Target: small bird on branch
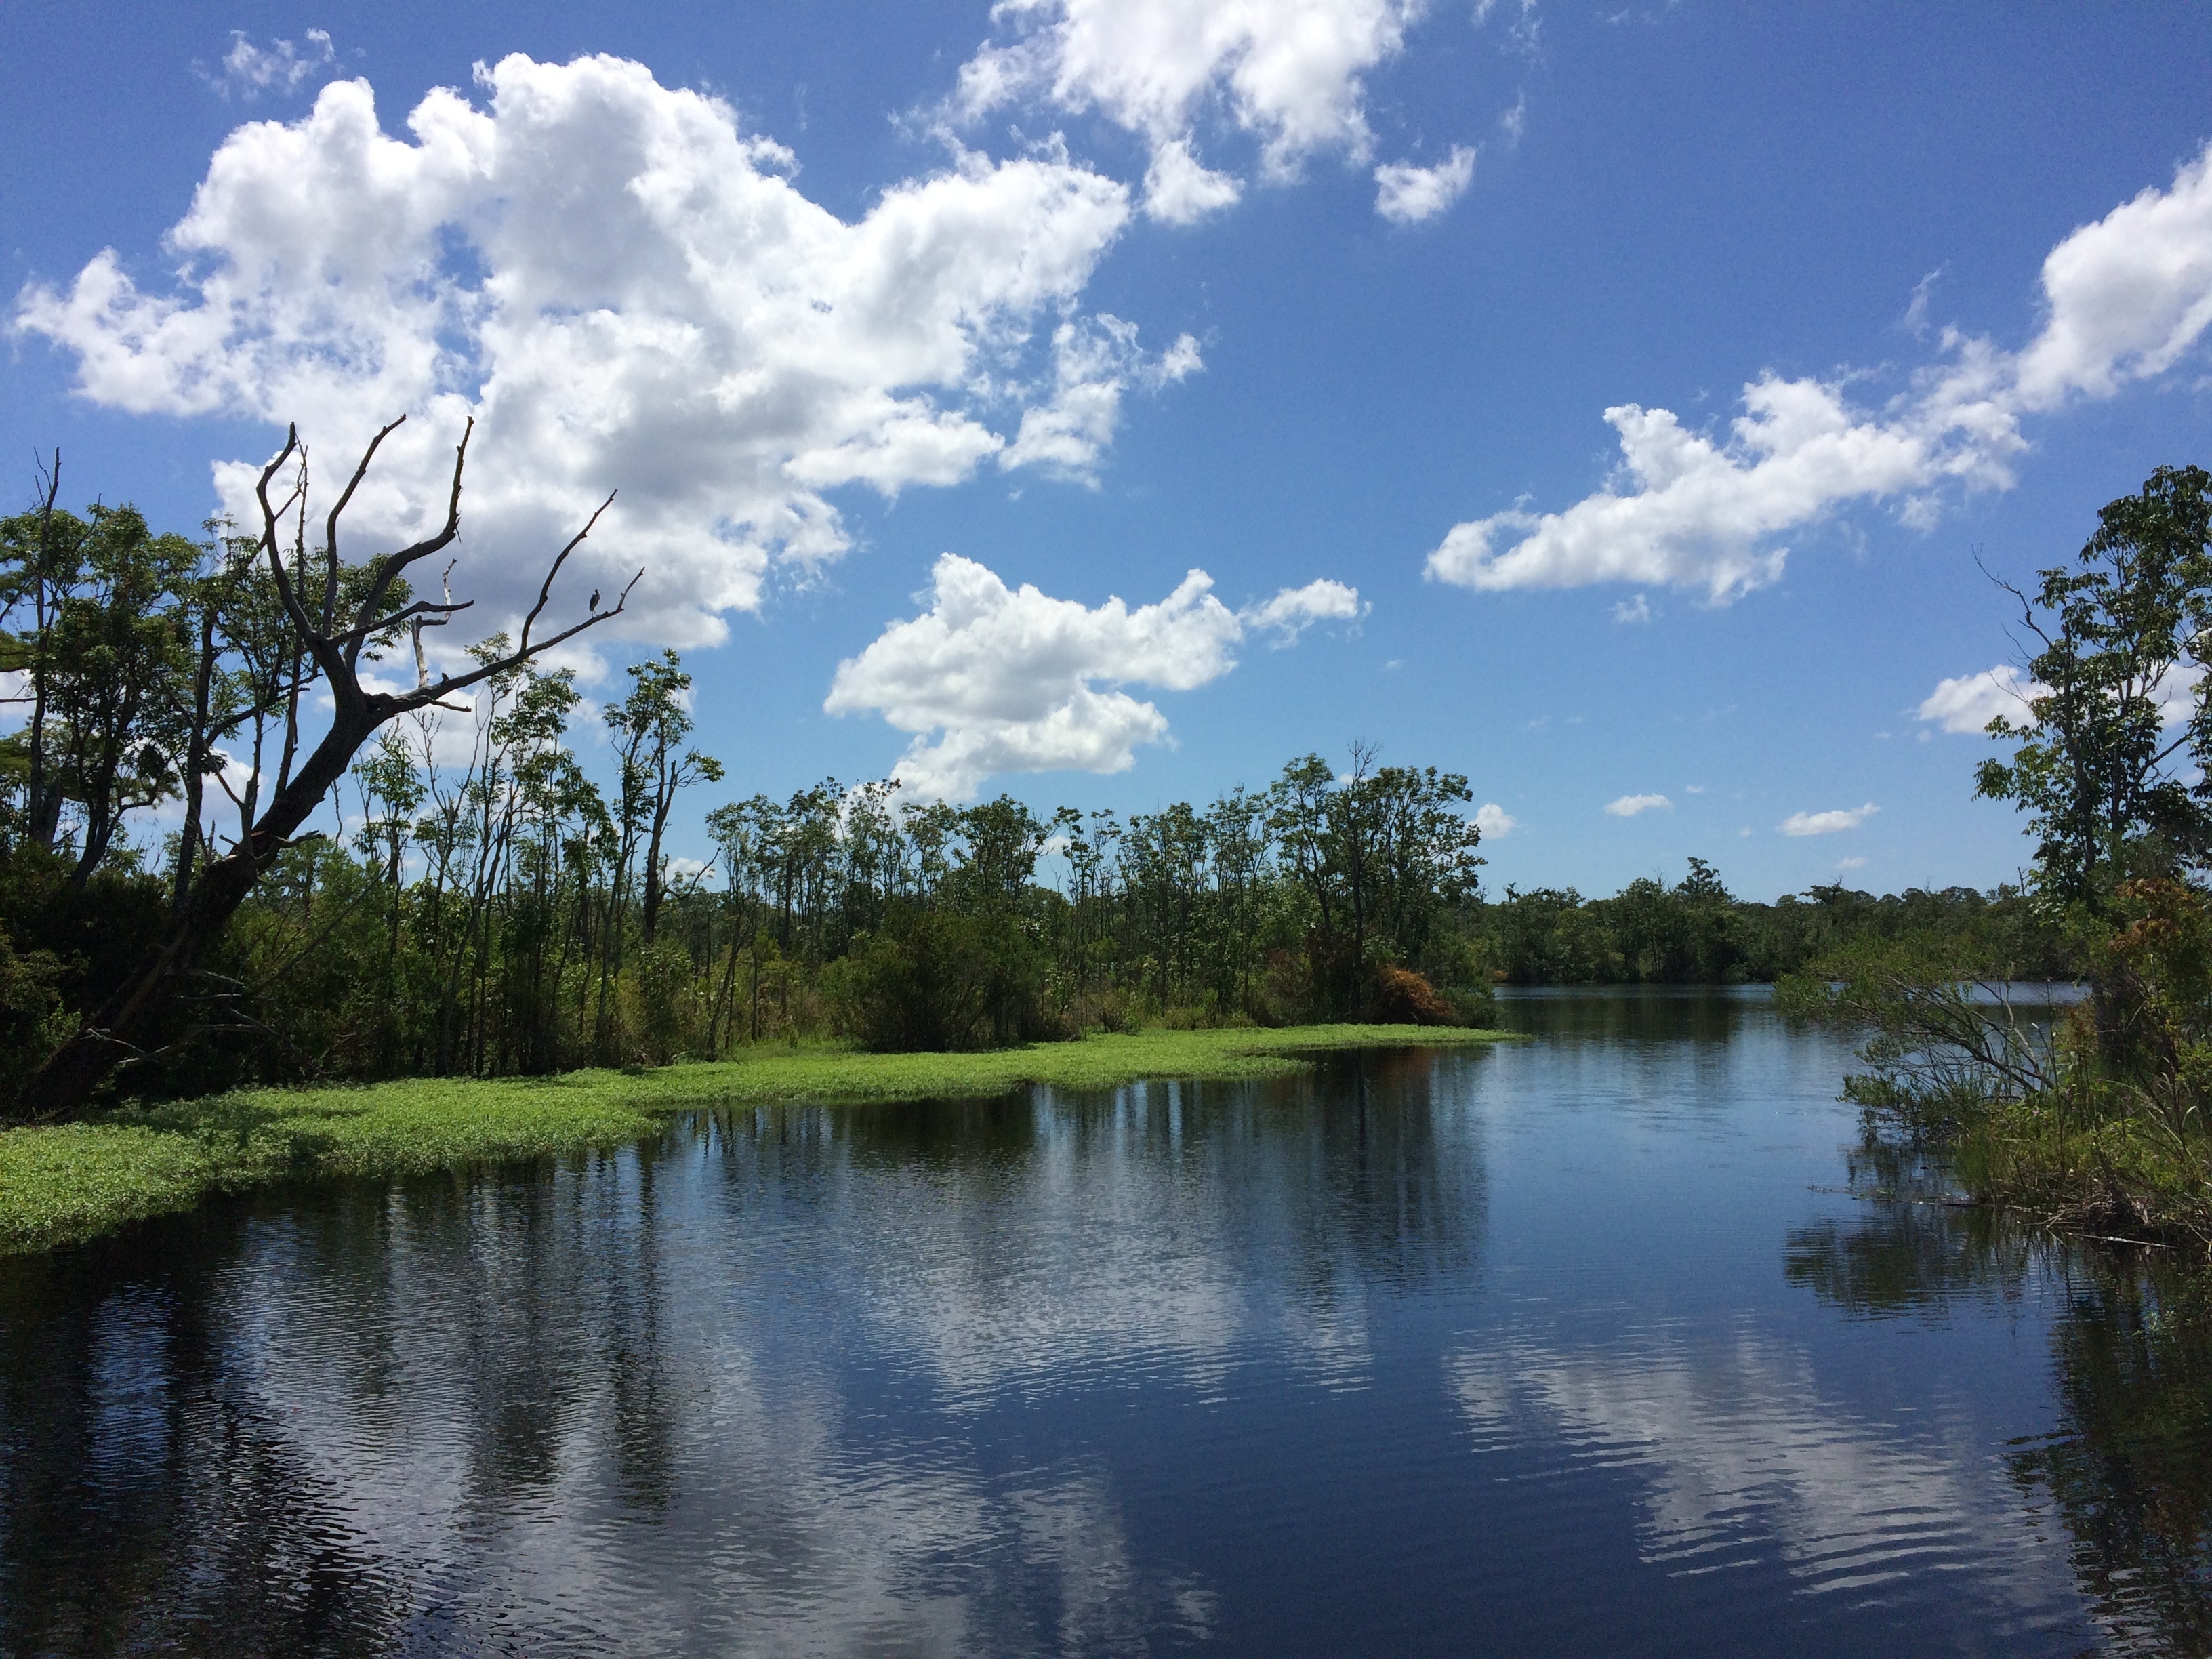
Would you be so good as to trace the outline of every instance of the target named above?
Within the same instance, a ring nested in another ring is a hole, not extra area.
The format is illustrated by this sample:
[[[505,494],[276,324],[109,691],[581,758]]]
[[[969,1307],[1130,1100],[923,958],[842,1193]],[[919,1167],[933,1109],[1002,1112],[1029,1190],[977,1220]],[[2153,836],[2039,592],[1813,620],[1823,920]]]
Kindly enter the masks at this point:
[[[594,588],[588,603],[588,610],[592,612],[596,612],[599,606],[601,596],[600,590]]]

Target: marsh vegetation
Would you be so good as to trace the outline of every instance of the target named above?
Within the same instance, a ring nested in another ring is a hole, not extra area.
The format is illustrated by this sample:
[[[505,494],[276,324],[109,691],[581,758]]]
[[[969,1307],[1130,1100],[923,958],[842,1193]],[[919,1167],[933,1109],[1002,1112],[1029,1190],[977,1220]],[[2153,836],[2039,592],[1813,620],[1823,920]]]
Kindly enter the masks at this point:
[[[1979,766],[1976,790],[2025,812],[2036,851],[2026,896],[2087,990],[2072,1007],[2023,1015],[2006,990],[2007,963],[1966,941],[1927,934],[1867,941],[1817,959],[1784,994],[1792,1009],[1873,1033],[1848,1093],[1864,1108],[1869,1133],[1946,1146],[1970,1193],[2068,1227],[2183,1243],[2200,1256],[2212,1246],[2212,477],[2196,467],[2159,470],[2137,494],[2108,503],[2075,562],[2045,570],[2033,594],[2008,588],[2023,635],[2035,642],[2015,714],[1996,718],[1988,731],[2011,750]]]

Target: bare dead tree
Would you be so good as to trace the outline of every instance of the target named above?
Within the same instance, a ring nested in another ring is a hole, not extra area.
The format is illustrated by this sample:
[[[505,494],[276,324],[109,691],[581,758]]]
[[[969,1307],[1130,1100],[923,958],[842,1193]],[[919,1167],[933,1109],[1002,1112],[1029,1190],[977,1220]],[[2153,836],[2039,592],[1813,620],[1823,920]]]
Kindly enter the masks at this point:
[[[295,771],[289,750],[271,798],[247,833],[227,855],[206,861],[165,939],[49,1059],[23,1090],[17,1115],[35,1121],[68,1120],[87,1111],[100,1083],[119,1067],[155,1059],[166,1050],[153,1047],[168,1014],[188,1000],[203,957],[260,878],[290,845],[371,735],[395,717],[430,707],[486,679],[508,672],[621,612],[642,570],[624,586],[613,606],[539,641],[532,636],[561,569],[615,498],[611,495],[552,560],[514,649],[496,657],[479,656],[466,672],[419,676],[416,688],[395,694],[365,690],[357,667],[363,648],[420,626],[441,623],[473,603],[445,599],[389,605],[393,586],[410,566],[446,549],[457,537],[465,460],[472,421],[456,449],[447,519],[436,535],[375,561],[359,605],[349,617],[340,613],[339,520],[385,440],[404,421],[404,416],[376,434],[325,522],[322,594],[303,594],[286,565],[278,527],[287,514],[306,505],[303,475],[281,502],[271,502],[271,485],[303,453],[295,426],[261,474],[256,489],[262,522],[260,550],[301,653],[311,659],[326,682],[334,704],[329,730]]]

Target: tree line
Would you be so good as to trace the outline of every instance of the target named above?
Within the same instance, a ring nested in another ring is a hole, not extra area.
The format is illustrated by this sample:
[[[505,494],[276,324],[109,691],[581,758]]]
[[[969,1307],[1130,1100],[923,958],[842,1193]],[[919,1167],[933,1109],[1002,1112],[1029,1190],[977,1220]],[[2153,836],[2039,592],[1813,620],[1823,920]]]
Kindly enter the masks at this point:
[[[582,622],[533,641],[568,544],[517,638],[495,635],[440,672],[424,640],[467,604],[416,598],[408,574],[457,533],[465,436],[443,530],[408,549],[356,562],[340,552],[340,517],[376,453],[373,443],[320,526],[310,526],[306,459],[295,436],[259,479],[260,532],[215,522],[198,538],[156,532],[131,507],[59,507],[58,457],[34,509],[0,521],[0,654],[26,718],[0,744],[0,1085],[21,1115],[68,1115],[102,1085],[180,1091],[251,1079],[534,1073],[726,1053],[735,1044],[835,1032],[885,1048],[963,1048],[1160,1019],[1466,1018],[1485,981],[1448,921],[1476,896],[1477,841],[1465,778],[1354,753],[1346,771],[1309,756],[1266,789],[1154,814],[1036,814],[1008,797],[969,807],[902,799],[894,782],[822,783],[783,799],[724,800],[705,814],[715,857],[705,869],[668,855],[671,827],[724,772],[695,742],[689,676],[672,651],[629,667],[624,693],[596,711],[611,748],[611,777],[594,777],[570,740],[584,699],[572,672],[541,661],[545,647],[612,615],[593,593]]]
[[[580,622],[538,635],[562,566],[592,525],[560,550],[518,635],[494,635],[434,671],[425,631],[448,625],[468,603],[417,599],[409,576],[458,533],[465,434],[442,529],[407,549],[356,561],[341,552],[341,516],[384,438],[380,434],[312,534],[306,457],[295,434],[259,478],[258,532],[211,522],[198,538],[156,532],[130,506],[61,509],[58,457],[32,510],[0,521],[0,656],[25,719],[0,744],[0,1094],[20,1115],[69,1115],[103,1088],[192,1091],[250,1079],[528,1073],[726,1054],[741,1044],[835,1035],[884,1048],[956,1048],[1164,1023],[1481,1019],[1492,984],[1769,979],[1846,938],[1930,930],[1994,941],[2026,972],[2053,970],[2058,956],[2014,894],[1915,894],[1878,900],[1833,886],[1769,907],[1735,901],[1702,860],[1679,884],[1647,878],[1607,900],[1546,889],[1486,898],[1468,779],[1432,767],[1387,765],[1372,745],[1293,760],[1268,784],[1150,813],[1036,811],[1007,796],[968,807],[903,797],[895,781],[823,782],[784,798],[716,799],[724,764],[696,744],[688,673],[673,651],[629,666],[623,690],[596,711],[612,754],[596,778],[570,741],[585,694],[544,651],[622,611],[593,592]],[[670,856],[672,828],[701,812],[714,856],[703,865]]]
[[[1502,901],[1476,905],[1468,921],[1478,951],[1501,982],[1529,985],[1771,983],[1847,949],[1873,944],[1939,949],[2007,981],[2066,979],[2075,970],[2062,927],[2020,887],[1917,889],[1879,896],[1833,882],[1767,903],[1735,898],[1708,861],[1692,856],[1685,879],[1671,885],[1657,877],[1637,878],[1612,897],[1586,899],[1571,889],[1506,889]]]

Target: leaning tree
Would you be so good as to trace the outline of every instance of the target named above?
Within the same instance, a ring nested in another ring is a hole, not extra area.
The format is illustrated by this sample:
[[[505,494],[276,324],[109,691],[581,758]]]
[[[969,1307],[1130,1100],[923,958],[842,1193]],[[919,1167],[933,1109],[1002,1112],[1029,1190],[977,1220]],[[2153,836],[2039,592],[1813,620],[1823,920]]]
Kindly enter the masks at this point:
[[[463,473],[472,420],[456,448],[447,518],[436,535],[371,562],[360,582],[342,581],[338,523],[386,438],[405,421],[403,416],[376,434],[324,522],[323,545],[312,566],[301,550],[289,570],[280,544],[280,526],[296,510],[304,521],[307,493],[303,451],[295,426],[260,475],[256,492],[262,525],[258,549],[295,644],[295,659],[312,663],[326,683],[333,704],[329,729],[298,769],[286,771],[243,840],[199,871],[165,939],[49,1058],[25,1087],[16,1105],[20,1115],[34,1120],[66,1119],[85,1112],[100,1083],[120,1066],[144,1061],[162,1052],[159,1036],[202,971],[199,963],[257,883],[290,845],[376,730],[398,716],[432,707],[481,682],[512,671],[592,626],[621,614],[641,570],[605,610],[594,592],[586,619],[541,640],[532,636],[562,566],[615,498],[611,495],[552,560],[513,649],[479,648],[468,672],[432,678],[424,667],[415,689],[390,694],[364,688],[358,670],[364,648],[404,629],[443,623],[472,601],[407,600],[406,570],[447,547],[458,536]],[[279,502],[270,490],[289,464],[296,464],[290,491]]]

